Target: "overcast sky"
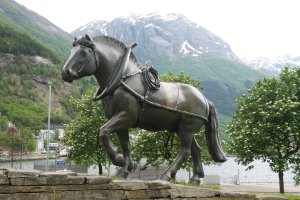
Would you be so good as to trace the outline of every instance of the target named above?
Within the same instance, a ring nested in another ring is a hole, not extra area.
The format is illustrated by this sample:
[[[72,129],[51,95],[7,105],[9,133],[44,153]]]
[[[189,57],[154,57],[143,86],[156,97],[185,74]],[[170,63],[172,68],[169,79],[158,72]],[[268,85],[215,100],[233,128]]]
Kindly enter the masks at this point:
[[[64,30],[70,32],[82,25],[93,20],[111,20],[117,17],[129,15],[135,13],[149,13],[153,12],[166,13],[181,13],[191,20],[211,31],[216,34],[228,43],[236,54],[242,58],[267,57],[273,57],[288,54],[300,56],[300,0],[83,0],[79,1],[69,0],[15,0],[19,3],[43,16]]]

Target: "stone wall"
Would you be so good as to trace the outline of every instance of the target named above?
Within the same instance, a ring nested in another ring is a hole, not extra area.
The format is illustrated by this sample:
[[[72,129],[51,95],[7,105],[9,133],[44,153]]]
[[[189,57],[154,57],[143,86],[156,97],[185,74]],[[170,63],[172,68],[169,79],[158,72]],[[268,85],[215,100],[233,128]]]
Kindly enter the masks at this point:
[[[84,174],[79,174],[72,172],[60,172],[50,173],[38,171],[27,171],[11,169],[0,169],[0,199],[3,200],[116,200],[120,199],[129,200],[151,200],[155,199],[162,200],[172,199],[177,200],[200,200],[235,199],[256,199],[254,195],[231,193],[226,193],[215,190],[204,189],[200,187],[191,187],[172,184],[168,182],[158,180],[154,181],[130,180],[112,180],[111,178],[103,176],[91,176]]]

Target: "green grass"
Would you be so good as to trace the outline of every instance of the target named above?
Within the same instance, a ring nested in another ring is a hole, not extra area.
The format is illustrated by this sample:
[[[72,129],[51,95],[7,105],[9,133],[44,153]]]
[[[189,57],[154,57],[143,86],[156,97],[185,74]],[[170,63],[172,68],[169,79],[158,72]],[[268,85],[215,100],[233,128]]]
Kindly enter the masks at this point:
[[[282,197],[286,198],[290,200],[300,200],[300,195],[292,194],[288,194],[272,193],[262,193],[254,192],[250,192],[250,194],[251,194],[259,196],[267,196]]]
[[[180,181],[172,180],[171,183],[176,184],[187,186],[198,187],[207,189],[220,190],[220,185],[210,185],[204,184],[196,185],[187,183],[183,181]]]
[[[287,198],[290,200],[300,200],[300,195],[288,194],[276,194],[276,195]]]

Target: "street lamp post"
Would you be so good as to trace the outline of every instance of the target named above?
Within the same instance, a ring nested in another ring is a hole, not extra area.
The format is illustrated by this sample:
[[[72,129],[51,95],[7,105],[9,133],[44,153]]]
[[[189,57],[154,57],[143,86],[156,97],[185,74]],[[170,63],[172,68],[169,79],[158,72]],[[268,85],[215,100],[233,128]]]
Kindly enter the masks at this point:
[[[49,161],[49,143],[50,127],[50,121],[51,105],[51,86],[52,82],[50,81],[47,82],[47,83],[49,87],[49,92],[48,107],[48,124],[47,139],[47,156],[46,171],[48,171]]]

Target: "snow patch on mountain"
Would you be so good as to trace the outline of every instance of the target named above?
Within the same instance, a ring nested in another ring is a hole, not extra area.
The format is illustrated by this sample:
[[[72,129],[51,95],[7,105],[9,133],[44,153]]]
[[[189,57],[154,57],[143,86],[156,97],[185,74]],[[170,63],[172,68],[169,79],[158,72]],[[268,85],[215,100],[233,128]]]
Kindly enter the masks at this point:
[[[254,59],[243,59],[244,63],[249,66],[252,67],[257,70],[261,70],[271,75],[278,75],[284,67],[288,66],[293,67],[299,67],[300,65],[300,56],[296,57],[289,55],[283,55],[285,56],[280,56],[271,58],[263,57],[258,57]]]
[[[154,26],[151,22],[150,24],[148,24],[144,26],[145,28],[150,27],[155,27],[155,24]]]
[[[145,19],[151,19],[165,21],[173,21],[178,19],[178,14],[172,13],[165,14],[153,13],[149,13],[145,14],[131,14],[130,16],[122,17],[120,18],[124,20],[124,22],[132,23],[133,25],[137,22],[139,21],[143,21]]]
[[[192,56],[196,57],[194,56],[200,56],[198,55],[202,54],[202,52],[196,49],[191,45],[189,44],[187,40],[186,40],[182,43],[181,50],[180,48],[179,53],[186,55],[190,54],[191,52]]]

